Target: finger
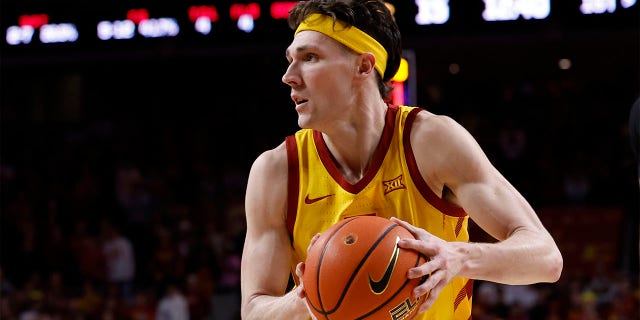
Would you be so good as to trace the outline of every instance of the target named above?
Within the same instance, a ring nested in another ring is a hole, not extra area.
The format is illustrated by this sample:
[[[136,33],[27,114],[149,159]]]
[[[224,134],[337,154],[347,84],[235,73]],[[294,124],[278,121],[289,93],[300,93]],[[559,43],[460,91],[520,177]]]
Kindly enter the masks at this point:
[[[390,219],[391,221],[396,223],[410,231],[413,235],[417,237],[416,231],[417,233],[418,229],[409,223],[403,220],[399,219],[395,217],[391,217]]]
[[[407,270],[407,276],[409,279],[413,279],[425,277],[430,277],[432,273],[436,271],[439,267],[437,265],[432,263],[427,262],[419,266],[413,267]]]
[[[422,239],[431,235],[426,231],[413,225],[406,221],[399,219],[395,217],[391,217],[390,220],[398,224],[406,229],[417,239]]]
[[[421,305],[419,310],[418,313],[424,312],[425,311],[429,309],[435,302],[445,285],[445,283],[441,282],[425,294],[426,299],[422,305]]]
[[[423,277],[428,277],[438,270],[444,270],[445,268],[444,264],[440,262],[443,260],[437,257],[426,257],[426,262],[418,266],[411,268],[407,271],[407,278],[412,279]]]
[[[313,246],[320,236],[320,233],[318,233],[314,235],[310,241],[310,243],[308,247],[307,248],[307,252],[308,254],[310,250],[312,246]]]
[[[310,316],[312,320],[317,320],[317,318],[313,312],[312,313],[311,308],[308,303],[305,302],[308,312],[308,313]]]
[[[446,284],[444,280],[444,272],[438,272],[430,277],[423,283],[415,288],[414,287],[413,294],[417,296],[423,297],[423,302],[418,312],[420,313],[425,311],[429,309],[434,304],[440,293]]]
[[[296,291],[297,296],[301,298],[305,298],[306,297],[306,293],[304,287],[303,281],[303,277],[305,266],[304,262],[299,262],[296,266],[296,274],[299,280],[298,282],[299,282],[297,286]]]
[[[304,273],[305,267],[305,263],[303,262],[299,262],[296,266],[296,274],[300,280],[300,282]]]
[[[424,281],[413,289],[413,295],[417,297],[426,295],[427,294],[435,287],[440,283],[442,282],[442,272],[438,272],[431,275]]]
[[[420,240],[404,238],[399,240],[397,244],[401,248],[405,249],[414,250],[421,253],[426,257],[430,257],[435,256],[438,252],[438,248],[433,246],[434,242],[427,240]]]
[[[303,283],[302,282],[297,286],[296,290],[296,294],[299,298],[304,299],[306,298],[306,291],[305,291]]]

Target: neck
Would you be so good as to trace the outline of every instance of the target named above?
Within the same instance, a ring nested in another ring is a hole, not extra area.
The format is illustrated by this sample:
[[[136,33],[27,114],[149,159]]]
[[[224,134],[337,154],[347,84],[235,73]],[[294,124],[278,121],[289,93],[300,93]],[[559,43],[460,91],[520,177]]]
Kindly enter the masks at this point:
[[[323,133],[324,140],[336,163],[336,165],[348,182],[354,183],[362,179],[370,165],[381,138],[385,124],[385,117],[387,110],[387,106],[383,101],[371,106],[365,110],[359,110],[354,113],[354,117],[336,127],[336,130],[329,133]]]

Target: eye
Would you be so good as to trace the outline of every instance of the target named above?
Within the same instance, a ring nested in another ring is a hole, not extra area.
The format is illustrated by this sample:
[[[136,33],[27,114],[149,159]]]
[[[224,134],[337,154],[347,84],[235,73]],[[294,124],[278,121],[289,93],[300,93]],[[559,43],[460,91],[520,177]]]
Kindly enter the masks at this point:
[[[317,60],[317,56],[315,54],[311,53],[307,53],[304,57],[304,61],[313,61]]]

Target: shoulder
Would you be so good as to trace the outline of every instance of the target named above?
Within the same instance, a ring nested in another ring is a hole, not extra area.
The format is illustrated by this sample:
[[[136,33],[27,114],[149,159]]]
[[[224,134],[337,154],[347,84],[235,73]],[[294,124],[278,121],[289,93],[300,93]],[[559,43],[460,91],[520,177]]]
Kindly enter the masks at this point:
[[[485,154],[476,140],[466,128],[449,116],[436,114],[426,111],[421,111],[416,116],[410,135],[410,143],[416,159],[420,172],[427,181],[437,185],[443,185],[463,177],[474,179],[480,179],[478,175],[487,172],[492,166]]]
[[[277,187],[282,183],[286,184],[286,180],[288,173],[288,164],[286,142],[282,142],[275,148],[262,152],[254,161],[250,170],[248,182],[248,188],[252,187],[263,188],[270,186],[270,188]]]
[[[254,161],[251,168],[251,172],[261,172],[266,171],[265,174],[269,174],[269,172],[276,174],[282,170],[286,170],[287,165],[286,148],[286,144],[284,141],[276,147],[272,149],[267,150],[261,153]]]
[[[260,221],[268,224],[283,224],[286,205],[288,174],[288,165],[286,145],[284,141],[275,148],[263,152],[255,159],[251,167],[248,179],[245,200],[245,206],[248,220],[255,216]]]
[[[414,142],[418,143],[427,142],[421,140],[428,140],[430,144],[442,145],[442,147],[451,146],[452,143],[459,142],[463,142],[469,139],[473,140],[469,132],[461,125],[451,117],[444,115],[435,114],[422,109],[416,115],[411,131],[411,135],[412,145]]]

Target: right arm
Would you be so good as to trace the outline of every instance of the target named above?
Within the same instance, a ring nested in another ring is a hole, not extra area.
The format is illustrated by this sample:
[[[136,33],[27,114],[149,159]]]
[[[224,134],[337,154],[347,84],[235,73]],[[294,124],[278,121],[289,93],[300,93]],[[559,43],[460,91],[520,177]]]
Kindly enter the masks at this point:
[[[310,318],[305,302],[296,290],[286,291],[291,270],[292,248],[288,231],[286,226],[287,182],[287,162],[286,149],[284,143],[276,148],[265,152],[258,157],[253,164],[248,179],[245,203],[247,230],[242,257],[241,272],[241,294],[242,298],[241,309],[242,319],[302,319],[306,320]]]

